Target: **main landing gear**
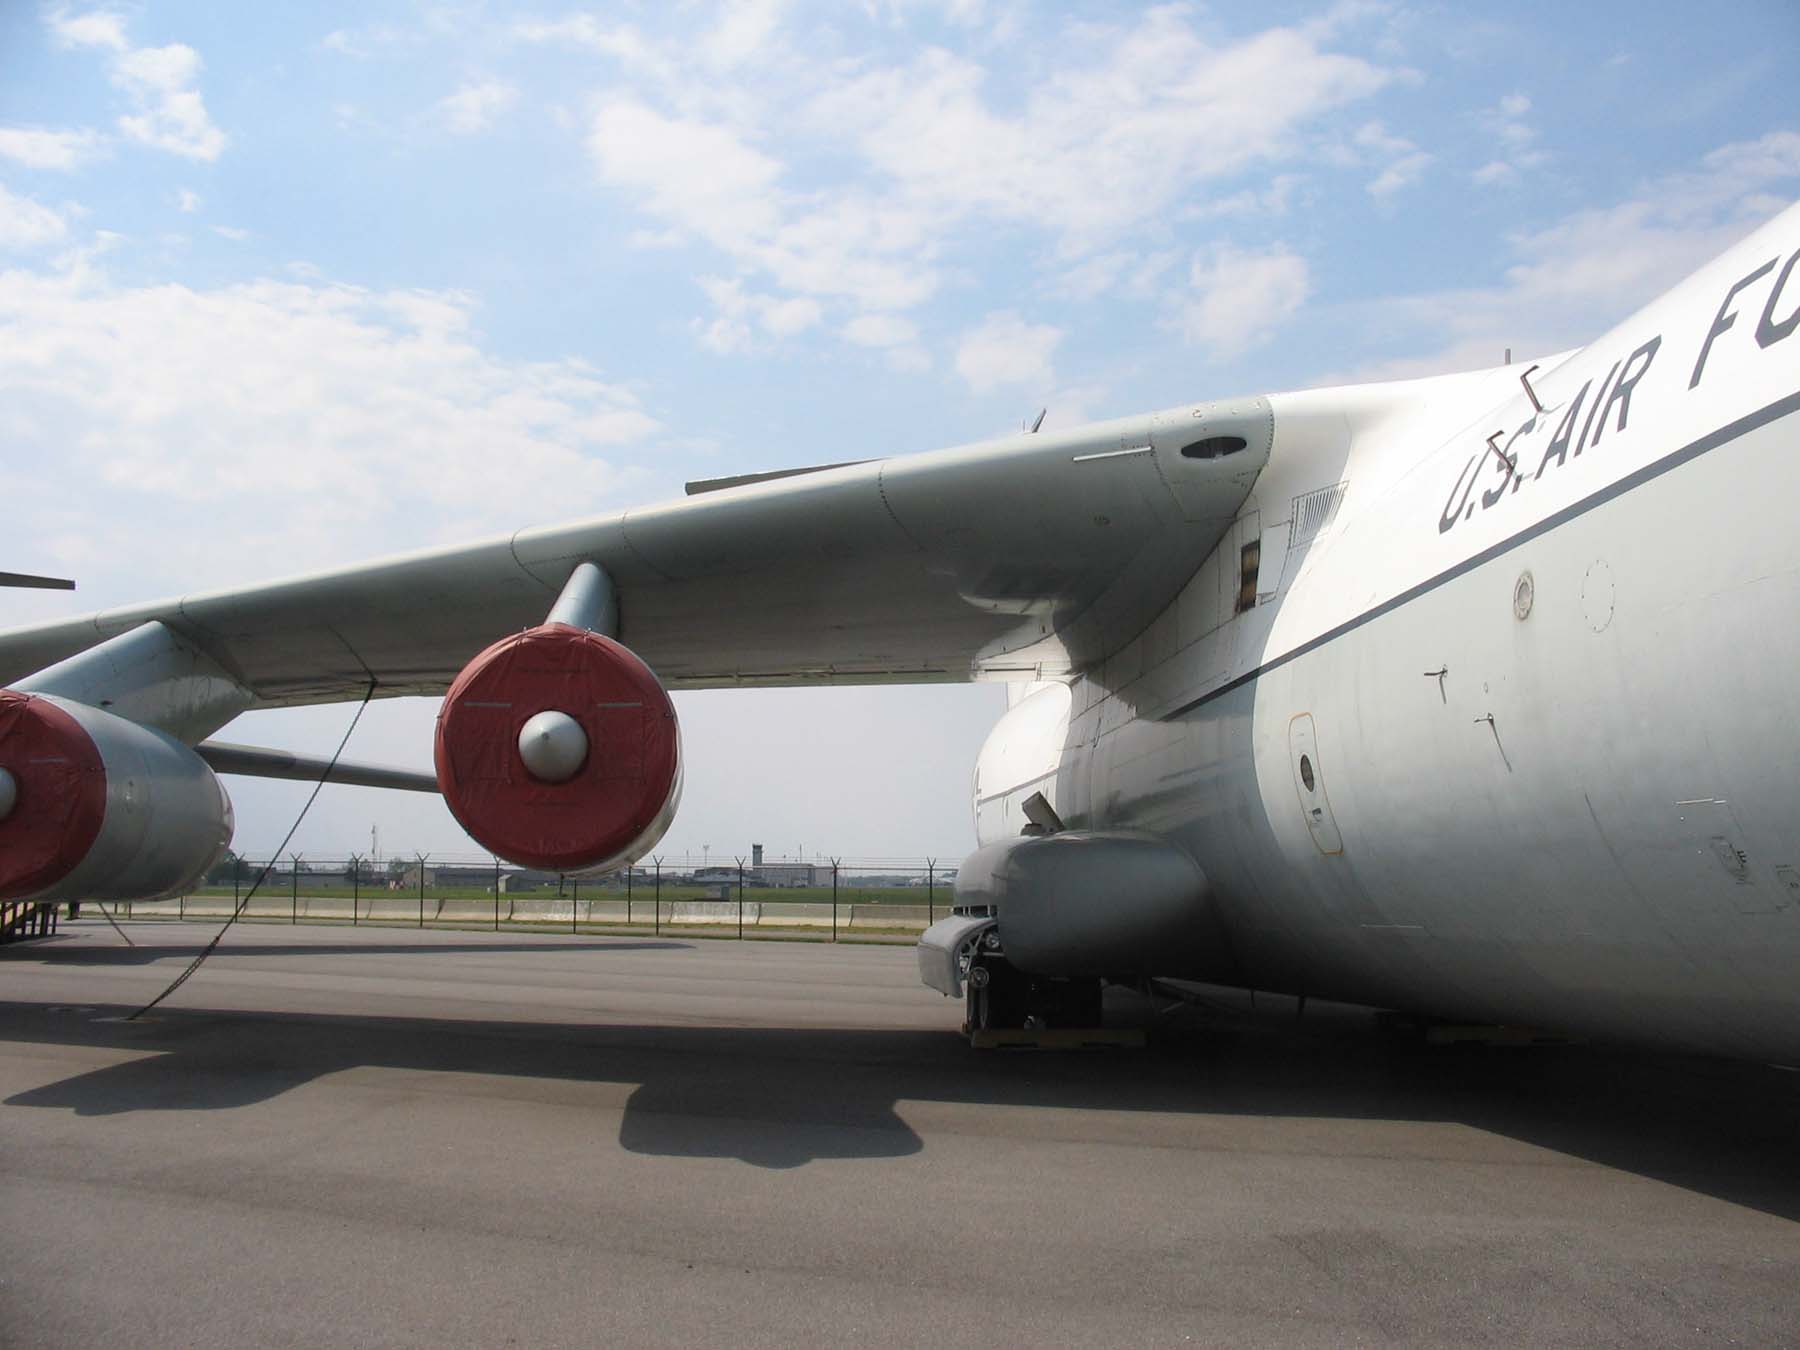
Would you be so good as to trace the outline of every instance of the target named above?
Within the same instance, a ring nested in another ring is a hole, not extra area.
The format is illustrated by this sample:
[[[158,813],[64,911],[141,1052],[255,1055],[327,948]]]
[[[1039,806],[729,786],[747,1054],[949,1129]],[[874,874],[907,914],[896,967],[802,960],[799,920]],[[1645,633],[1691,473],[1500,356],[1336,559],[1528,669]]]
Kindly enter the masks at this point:
[[[1089,1046],[1142,1045],[1142,1030],[1102,1031],[1102,979],[1081,977],[1055,978],[1027,974],[1007,960],[997,920],[991,912],[959,911],[933,925],[922,937],[917,951],[923,983],[948,996],[965,998],[964,1032],[976,1048],[1077,1048]]]
[[[1030,976],[1014,967],[998,951],[978,951],[968,970],[964,1032],[973,1038],[982,1033],[1010,1031],[1039,1032],[1099,1028],[1102,1020],[1102,982],[1098,979],[1055,979]]]

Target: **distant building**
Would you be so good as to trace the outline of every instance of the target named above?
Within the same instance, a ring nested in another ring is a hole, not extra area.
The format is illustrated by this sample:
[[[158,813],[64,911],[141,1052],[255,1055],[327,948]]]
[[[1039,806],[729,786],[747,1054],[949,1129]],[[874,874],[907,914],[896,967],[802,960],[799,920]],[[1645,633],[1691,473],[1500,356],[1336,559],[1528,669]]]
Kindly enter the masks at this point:
[[[824,870],[816,864],[776,862],[763,864],[753,869],[751,876],[755,884],[774,887],[811,887],[821,885],[820,873]]]

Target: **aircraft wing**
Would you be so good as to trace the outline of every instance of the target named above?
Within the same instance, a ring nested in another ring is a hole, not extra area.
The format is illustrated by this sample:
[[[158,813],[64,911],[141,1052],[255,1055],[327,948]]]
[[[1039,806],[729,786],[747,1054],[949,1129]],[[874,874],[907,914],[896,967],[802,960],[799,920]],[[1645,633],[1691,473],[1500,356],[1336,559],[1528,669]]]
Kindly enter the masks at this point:
[[[269,707],[333,701],[362,694],[373,677],[381,694],[440,694],[472,655],[499,637],[540,623],[575,565],[591,559],[609,573],[619,594],[620,636],[672,688],[1052,677],[1096,661],[1147,624],[1205,559],[1245,499],[1270,450],[1272,424],[1266,399],[1194,407],[968,447],[733,482],[661,505],[239,588],[213,590],[0,633],[0,687],[143,623],[158,619],[203,648]]]

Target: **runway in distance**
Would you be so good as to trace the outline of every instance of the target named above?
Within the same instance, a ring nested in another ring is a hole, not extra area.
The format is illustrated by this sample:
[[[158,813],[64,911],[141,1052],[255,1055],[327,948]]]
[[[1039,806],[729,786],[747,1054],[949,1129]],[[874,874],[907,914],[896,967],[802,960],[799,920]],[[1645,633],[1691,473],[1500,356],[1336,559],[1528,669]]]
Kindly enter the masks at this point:
[[[435,742],[436,785],[471,836],[509,861],[567,870],[614,868],[649,851],[674,816],[682,764],[670,687],[1008,680],[1014,695],[975,769],[978,850],[959,870],[956,914],[924,935],[920,968],[933,987],[968,998],[973,1026],[1087,1023],[1103,980],[1192,979],[1790,1063],[1800,1062],[1800,540],[1788,506],[1800,492],[1800,208],[1792,208],[1583,349],[1463,375],[1206,402],[1061,432],[692,487],[686,500],[252,587],[203,593],[0,633],[0,898],[26,900],[144,897],[181,891],[213,863],[233,827],[207,739],[249,708],[445,693]],[[379,771],[340,765],[338,781],[378,781]],[[236,748],[233,771],[257,771],[257,752]]]

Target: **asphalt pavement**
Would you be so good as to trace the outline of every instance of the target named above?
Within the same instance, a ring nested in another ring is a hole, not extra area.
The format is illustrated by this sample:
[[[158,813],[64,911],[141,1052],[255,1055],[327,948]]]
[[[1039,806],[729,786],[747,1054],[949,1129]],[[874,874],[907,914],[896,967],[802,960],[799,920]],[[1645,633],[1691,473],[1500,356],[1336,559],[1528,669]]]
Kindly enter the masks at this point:
[[[0,1344],[255,1346],[899,1345],[1800,1344],[1800,1075],[1748,1065],[1589,1047],[1429,1047],[1355,1010],[1221,996],[1209,1007],[1166,1010],[1121,995],[1108,1016],[1151,1026],[1147,1050],[975,1053],[956,1035],[961,1009],[918,985],[911,950],[862,946],[264,926],[238,928],[193,979],[144,1020],[123,1020],[177,975],[214,928],[162,923],[110,927],[83,919],[54,939],[0,948]]]

